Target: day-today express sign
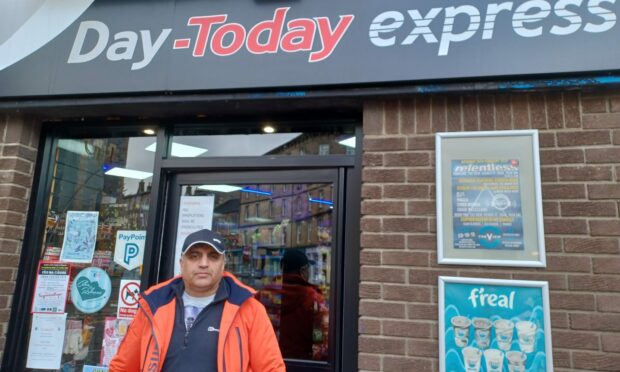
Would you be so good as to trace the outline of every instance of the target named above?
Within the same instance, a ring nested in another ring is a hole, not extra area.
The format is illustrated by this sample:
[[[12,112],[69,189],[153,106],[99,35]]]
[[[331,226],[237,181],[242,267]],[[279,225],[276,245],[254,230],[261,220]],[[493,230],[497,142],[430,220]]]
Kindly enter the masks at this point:
[[[354,2],[341,0],[263,1],[186,0],[164,1],[25,0],[18,2],[0,1],[0,97],[101,93],[182,91],[252,88],[273,88],[506,76],[559,73],[577,73],[617,70],[620,64],[620,32],[617,23],[618,5],[615,0],[521,0],[501,1],[457,0],[419,1],[395,0],[381,1],[363,0]]]

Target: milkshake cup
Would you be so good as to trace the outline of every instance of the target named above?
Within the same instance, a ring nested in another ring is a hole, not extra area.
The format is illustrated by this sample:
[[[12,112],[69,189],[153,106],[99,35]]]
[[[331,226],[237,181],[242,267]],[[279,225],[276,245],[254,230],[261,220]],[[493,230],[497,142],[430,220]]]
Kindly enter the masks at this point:
[[[512,344],[514,324],[512,321],[505,319],[500,318],[493,323],[495,330],[495,335],[497,342],[498,347],[502,350],[506,351],[510,350]]]
[[[509,372],[526,372],[525,363],[527,358],[525,353],[521,351],[508,351],[506,354],[506,358],[508,361]]]
[[[472,323],[474,327],[474,334],[476,342],[479,348],[484,349],[488,348],[490,344],[491,334],[491,330],[492,322],[487,318],[473,318]]]
[[[479,372],[481,364],[482,351],[477,348],[468,346],[462,349],[465,372]]]
[[[454,329],[454,333],[455,341],[456,345],[460,347],[466,347],[469,341],[469,328],[471,324],[471,320],[464,316],[456,316],[451,318],[451,323]]]
[[[496,349],[488,349],[484,351],[485,362],[486,364],[486,372],[502,372],[503,368],[504,352],[500,350]]]
[[[536,324],[530,321],[518,321],[515,326],[517,330],[518,338],[518,342],[521,350],[526,353],[530,353],[534,351],[535,340],[536,330],[537,328]]]

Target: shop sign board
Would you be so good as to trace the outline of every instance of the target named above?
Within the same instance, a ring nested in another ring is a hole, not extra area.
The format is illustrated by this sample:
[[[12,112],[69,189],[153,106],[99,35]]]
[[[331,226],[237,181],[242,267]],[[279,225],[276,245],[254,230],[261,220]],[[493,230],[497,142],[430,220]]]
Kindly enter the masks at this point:
[[[512,371],[553,371],[548,286],[548,282],[448,277],[439,277],[439,319],[440,371],[468,372],[481,371],[493,372]]]
[[[529,0],[494,1],[450,0],[419,1],[397,0],[375,1],[316,0],[310,1],[215,1],[187,0],[115,2],[87,0],[23,0],[18,2],[0,2],[0,13],[5,21],[0,31],[0,97],[11,97],[105,93],[168,92],[254,88],[289,88],[315,86],[508,77],[559,73],[576,74],[618,70],[620,66],[620,29],[617,22],[620,3],[613,0],[583,0],[575,1]]]
[[[127,270],[132,270],[142,265],[146,238],[146,231],[134,231],[118,230],[116,236],[116,240],[114,256],[114,261]]]
[[[438,237],[438,264],[495,265],[545,267],[545,257],[538,138],[537,130],[517,131],[461,132],[436,134],[437,229]]]
[[[140,280],[126,280],[124,279],[120,281],[119,294],[117,305],[117,318],[122,319],[133,319],[137,313],[139,300],[140,286]]]

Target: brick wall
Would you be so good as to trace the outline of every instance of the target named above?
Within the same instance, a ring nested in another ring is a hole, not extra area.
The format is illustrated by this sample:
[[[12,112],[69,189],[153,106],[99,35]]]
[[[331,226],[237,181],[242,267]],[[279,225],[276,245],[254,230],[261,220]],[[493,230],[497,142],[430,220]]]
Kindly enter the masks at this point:
[[[383,102],[368,102],[364,109],[364,161],[362,194],[359,365],[360,370],[379,371],[438,371],[437,275],[443,275],[549,281],[550,295],[554,370],[617,371],[620,365],[620,91],[608,93],[565,92],[483,95],[428,95]],[[538,269],[437,265],[436,247],[434,143],[434,132],[446,131],[505,130],[539,128],[547,261],[547,269]]]
[[[2,140],[0,144],[0,333],[0,360],[2,356],[6,340],[6,335],[19,261],[29,200],[39,138],[39,126],[21,118],[9,116],[0,116],[0,135]]]

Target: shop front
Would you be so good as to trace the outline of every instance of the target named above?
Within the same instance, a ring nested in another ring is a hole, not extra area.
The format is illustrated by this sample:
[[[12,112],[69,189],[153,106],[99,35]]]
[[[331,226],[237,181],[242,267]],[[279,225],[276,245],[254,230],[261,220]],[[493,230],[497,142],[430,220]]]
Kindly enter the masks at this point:
[[[2,370],[105,371],[138,309],[135,294],[179,273],[180,247],[187,234],[210,227],[226,238],[226,269],[257,291],[274,328],[289,371],[416,370],[469,370],[464,359],[477,356],[483,370],[513,370],[508,353],[532,370],[574,369],[601,370],[617,360],[619,287],[618,194],[619,97],[617,4],[613,1],[426,2],[415,4],[402,0],[353,4],[341,1],[247,1],[68,1],[33,1],[0,4],[0,20],[11,19],[0,31],[0,123],[4,132],[0,172],[6,181],[0,192],[0,255],[5,257],[0,272],[0,307],[4,308]],[[542,341],[528,349],[518,342],[499,345],[493,325],[488,326],[489,343],[479,341],[472,314],[490,324],[500,315],[514,323],[535,322]],[[519,302],[519,292],[536,299],[539,314]],[[471,331],[471,337],[454,338],[459,327]],[[488,192],[492,213],[479,208],[487,196]],[[484,364],[501,354],[500,367]],[[481,288],[498,293],[492,303]],[[487,173],[476,173],[481,163]]]

